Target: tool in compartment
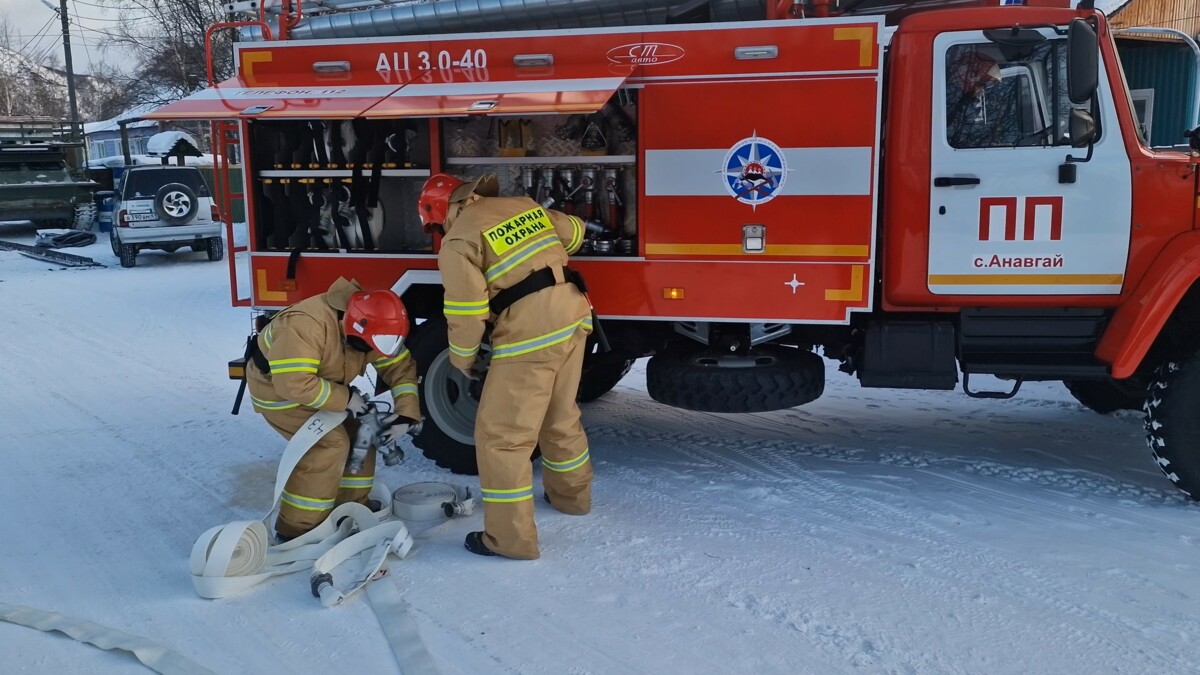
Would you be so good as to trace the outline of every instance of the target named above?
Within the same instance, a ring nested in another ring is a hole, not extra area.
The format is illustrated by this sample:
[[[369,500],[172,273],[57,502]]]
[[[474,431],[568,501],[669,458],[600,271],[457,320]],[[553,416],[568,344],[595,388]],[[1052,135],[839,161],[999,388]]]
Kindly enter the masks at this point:
[[[609,230],[619,236],[622,232],[623,220],[623,203],[620,186],[619,169],[606,167],[603,171],[603,184],[605,193],[606,209],[604,221]]]

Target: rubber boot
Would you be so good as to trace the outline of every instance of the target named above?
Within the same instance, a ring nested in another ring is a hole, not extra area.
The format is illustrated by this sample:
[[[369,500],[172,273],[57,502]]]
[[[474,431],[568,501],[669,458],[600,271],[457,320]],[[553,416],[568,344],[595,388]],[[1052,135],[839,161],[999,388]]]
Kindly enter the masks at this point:
[[[489,549],[483,542],[483,531],[469,532],[464,541],[465,548],[472,553],[483,556],[496,556],[497,554]]]

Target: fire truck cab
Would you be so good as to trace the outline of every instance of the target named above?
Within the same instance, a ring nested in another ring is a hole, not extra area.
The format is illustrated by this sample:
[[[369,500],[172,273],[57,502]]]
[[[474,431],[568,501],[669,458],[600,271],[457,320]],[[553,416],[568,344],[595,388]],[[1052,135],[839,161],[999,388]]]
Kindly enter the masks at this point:
[[[240,155],[246,177],[243,195],[219,184],[226,200],[245,199],[249,238],[230,255],[233,302],[269,312],[325,290],[339,275],[397,291],[420,322],[408,343],[419,365],[425,429],[415,442],[440,466],[472,472],[475,401],[469,382],[449,364],[435,241],[422,234],[414,202],[430,173],[497,174],[503,190],[582,217],[588,223],[585,243],[571,264],[585,275],[613,351],[588,353],[580,398],[593,399],[614,387],[635,359],[648,356],[647,392],[660,403],[695,410],[748,413],[802,405],[822,395],[827,358],[868,387],[955,389],[980,397],[1012,397],[1027,380],[1062,380],[1085,405],[1102,411],[1145,407],[1150,445],[1161,468],[1182,489],[1200,499],[1200,423],[1189,407],[1200,395],[1200,318],[1197,153],[1152,149],[1142,136],[1105,16],[1050,0],[1000,7],[993,0],[971,7],[828,17],[830,4],[790,5],[805,18],[498,32],[243,41],[236,44],[236,76],[150,114],[154,119],[211,119],[223,167]],[[981,375],[1001,377],[1003,390],[980,390]],[[280,30],[297,24],[298,12],[283,12]],[[257,38],[273,37],[266,22],[256,24]]]

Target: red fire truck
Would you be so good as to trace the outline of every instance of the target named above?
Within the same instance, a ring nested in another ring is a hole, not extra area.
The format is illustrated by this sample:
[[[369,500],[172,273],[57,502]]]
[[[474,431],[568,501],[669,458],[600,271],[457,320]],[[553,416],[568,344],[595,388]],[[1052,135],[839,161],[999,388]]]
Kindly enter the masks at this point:
[[[246,203],[250,239],[230,256],[233,303],[269,312],[325,290],[339,275],[398,291],[420,322],[409,343],[421,371],[425,429],[415,441],[429,457],[454,471],[472,471],[474,399],[469,385],[448,362],[436,242],[422,234],[414,203],[429,173],[497,174],[505,194],[524,194],[588,221],[588,240],[571,265],[584,273],[613,350],[588,355],[581,398],[595,398],[612,388],[637,358],[648,356],[647,392],[660,403],[695,410],[748,413],[798,406],[822,395],[826,356],[867,387],[956,389],[976,397],[1010,398],[1025,381],[1063,380],[1081,401],[1098,410],[1145,408],[1150,445],[1161,468],[1180,488],[1200,499],[1200,258],[1196,153],[1151,149],[1142,136],[1105,16],[1055,0],[979,1],[975,6],[835,17],[834,4],[769,4],[769,20],[354,38],[293,39],[301,9],[285,1],[276,26],[261,15],[252,31],[261,39],[236,44],[236,76],[150,114],[153,119],[211,119],[221,159],[217,191]],[[244,193],[233,194],[224,170],[239,152],[246,176]],[[980,375],[999,376],[1003,388],[980,389]]]

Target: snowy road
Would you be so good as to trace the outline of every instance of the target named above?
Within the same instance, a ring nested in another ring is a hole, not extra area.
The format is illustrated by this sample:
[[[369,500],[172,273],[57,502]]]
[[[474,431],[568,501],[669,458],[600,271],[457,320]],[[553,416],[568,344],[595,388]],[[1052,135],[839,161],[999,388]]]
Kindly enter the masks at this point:
[[[455,523],[381,582],[400,584],[436,662],[448,673],[1188,673],[1200,672],[1200,510],[1175,491],[1148,457],[1138,416],[1103,417],[1083,410],[1059,384],[1028,385],[1013,401],[973,401],[960,393],[866,390],[831,369],[825,398],[802,409],[728,417],[667,409],[647,399],[640,367],[612,393],[584,410],[597,473],[593,515],[575,519],[538,505],[543,557],[534,563],[475,558],[462,549],[461,539],[481,518]],[[185,561],[195,537],[210,526],[265,511],[281,442],[255,414],[228,415],[236,387],[224,375],[224,362],[240,353],[250,315],[229,307],[226,267],[195,255],[142,254],[135,269],[119,269],[104,240],[85,250],[109,269],[65,270],[0,251],[0,410],[0,600],[78,616],[163,643],[218,673],[397,672],[373,615],[363,599],[325,610],[309,595],[305,574],[277,579],[233,599],[207,602],[194,596]],[[22,673],[146,673],[131,657],[93,649],[63,637],[0,623],[0,671]],[[411,452],[408,464],[380,472],[388,484],[452,477]],[[30,227],[0,225],[0,239],[31,241]]]

